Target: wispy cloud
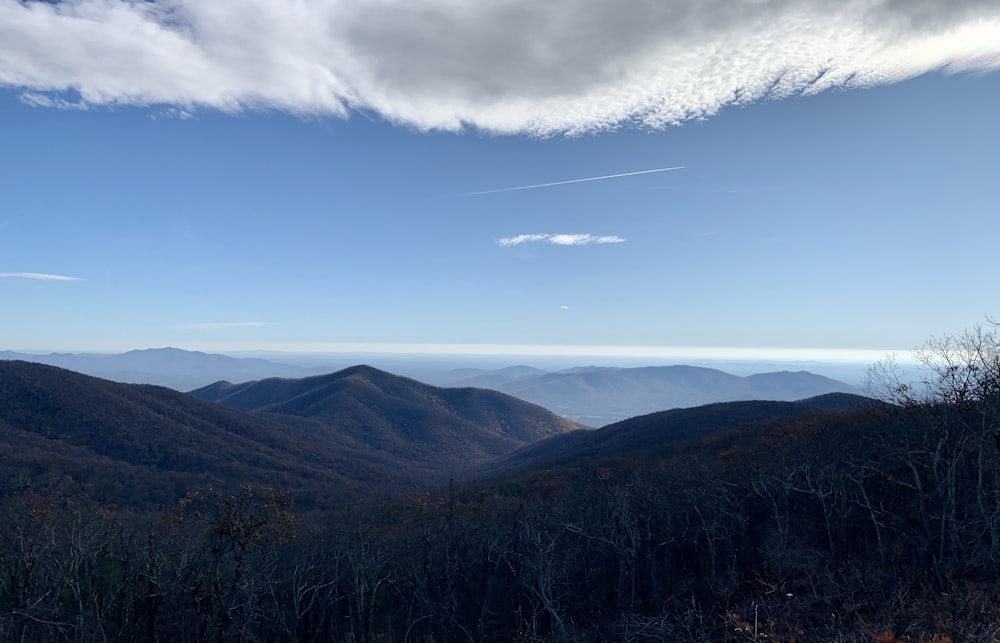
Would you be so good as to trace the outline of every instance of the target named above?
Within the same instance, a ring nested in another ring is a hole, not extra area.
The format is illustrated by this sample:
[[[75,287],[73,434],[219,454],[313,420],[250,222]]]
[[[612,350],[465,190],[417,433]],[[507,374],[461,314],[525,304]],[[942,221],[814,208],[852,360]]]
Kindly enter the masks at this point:
[[[76,277],[62,275],[42,273],[24,272],[5,272],[0,274],[0,278],[12,278],[27,279],[43,281],[59,281],[64,282],[81,281],[81,279]]]
[[[274,325],[272,322],[246,321],[244,322],[217,322],[195,323],[175,325],[170,328],[177,330],[220,330],[236,328],[264,327]]]
[[[538,184],[503,188],[480,191],[469,193],[469,196],[481,195],[497,193],[541,188],[571,184],[604,180],[654,173],[683,169],[685,166],[668,167],[636,171],[592,177],[567,180]]]
[[[88,107],[86,103],[80,100],[76,101],[70,101],[58,96],[50,96],[45,94],[34,92],[23,92],[20,96],[20,100],[26,104],[37,107],[43,107],[68,110],[86,110]]]
[[[457,130],[469,125],[493,132],[574,133],[631,125],[655,128],[713,114],[727,105],[818,92],[835,87],[862,88],[896,81],[934,70],[1000,70],[1000,4],[993,0],[855,0],[848,3],[819,0],[780,1],[682,0],[618,3],[601,0],[517,0],[457,3],[452,0],[302,0],[292,3],[269,0],[160,0],[156,2],[0,0],[0,84],[20,89],[29,103],[57,107],[96,105],[173,105],[187,111],[201,106],[231,111],[252,108],[278,109],[305,115],[346,115],[358,109],[419,128]]]
[[[568,246],[578,246],[596,244],[603,244],[624,243],[626,239],[616,235],[600,236],[589,234],[525,234],[498,239],[497,243],[501,246],[508,247],[541,242],[553,245]]]

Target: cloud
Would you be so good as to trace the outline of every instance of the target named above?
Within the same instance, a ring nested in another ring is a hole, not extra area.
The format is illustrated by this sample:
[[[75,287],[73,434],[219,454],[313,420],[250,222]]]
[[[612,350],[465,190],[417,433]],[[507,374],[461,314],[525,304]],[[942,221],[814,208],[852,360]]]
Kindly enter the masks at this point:
[[[524,234],[516,236],[498,239],[497,242],[500,246],[509,247],[530,243],[542,242],[553,245],[574,246],[597,244],[623,243],[627,240],[616,235],[602,236],[597,236],[590,234]]]
[[[219,330],[237,328],[260,327],[270,326],[275,325],[271,322],[257,322],[252,321],[248,322],[216,322],[198,323],[182,324],[171,327],[176,330]]]
[[[68,110],[86,110],[88,107],[86,103],[82,101],[69,101],[63,98],[56,96],[51,96],[41,93],[27,91],[20,94],[20,100],[24,103],[36,107],[43,107]]]
[[[52,274],[27,272],[6,272],[0,274],[0,278],[16,278],[37,280],[44,281],[60,281],[64,282],[77,281],[81,281],[81,279],[76,277]]]
[[[552,235],[544,234],[523,234],[517,236],[498,239],[497,243],[502,246],[506,247],[520,245],[526,243],[532,243],[546,240]]]
[[[57,107],[96,105],[171,105],[187,111],[201,107],[233,111],[262,108],[307,115],[345,115],[359,110],[422,129],[458,130],[470,126],[497,133],[576,133],[631,125],[654,128],[715,114],[726,105],[819,92],[832,87],[865,88],[933,71],[1000,70],[1000,4],[993,0],[665,0],[655,2],[591,0],[476,2],[469,0],[298,0],[292,3],[269,0],[77,0],[53,3],[36,0],[0,0],[0,85],[21,89],[27,103]]]

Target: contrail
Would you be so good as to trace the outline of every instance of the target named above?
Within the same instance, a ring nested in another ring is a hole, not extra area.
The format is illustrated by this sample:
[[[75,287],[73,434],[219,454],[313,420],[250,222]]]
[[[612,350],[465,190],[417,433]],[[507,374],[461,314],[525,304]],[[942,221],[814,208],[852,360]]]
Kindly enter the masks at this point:
[[[29,279],[45,281],[81,281],[80,278],[69,276],[53,274],[26,272],[5,272],[0,274],[0,278],[14,278]]]
[[[645,170],[616,174],[577,179],[531,185],[487,190],[469,193],[468,196],[532,189],[577,183],[610,179],[645,174],[684,169],[685,165]]]

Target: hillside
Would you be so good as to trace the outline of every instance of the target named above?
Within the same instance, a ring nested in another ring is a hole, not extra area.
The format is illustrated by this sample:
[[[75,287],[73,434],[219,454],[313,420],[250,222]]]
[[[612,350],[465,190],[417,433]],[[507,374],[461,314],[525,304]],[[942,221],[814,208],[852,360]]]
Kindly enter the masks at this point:
[[[832,411],[850,410],[877,405],[878,401],[852,394],[827,394],[794,402],[768,401],[744,401],[710,404],[692,408],[671,409],[624,420],[593,431],[583,430],[537,442],[481,467],[477,472],[487,476],[513,471],[593,464],[615,458],[648,458],[661,456],[679,444],[737,428],[764,422],[780,421]]]
[[[3,487],[59,481],[68,476],[77,484],[91,488],[98,499],[117,502],[172,503],[190,487],[212,483],[229,487],[251,482],[298,490],[304,503],[323,503],[328,494],[354,496],[362,485],[395,486],[418,479],[419,475],[408,463],[371,451],[330,430],[327,425],[303,419],[254,416],[197,400],[168,388],[112,382],[45,365],[15,361],[0,361],[0,440],[4,441],[0,472]]]
[[[540,407],[498,392],[473,388],[438,388],[366,366],[356,366],[331,374],[299,379],[270,379],[240,384],[218,383],[190,392],[192,397],[265,417],[290,416],[320,421],[365,447],[406,459],[420,467],[439,474],[449,474],[505,454],[533,442],[579,428],[576,424],[559,417]]]

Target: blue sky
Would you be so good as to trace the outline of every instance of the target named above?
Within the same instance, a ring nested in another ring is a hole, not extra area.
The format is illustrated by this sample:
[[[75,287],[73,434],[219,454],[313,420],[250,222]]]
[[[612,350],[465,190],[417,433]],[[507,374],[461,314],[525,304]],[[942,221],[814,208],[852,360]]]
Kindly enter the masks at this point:
[[[929,3],[859,2],[844,12],[818,0],[783,9],[781,3],[664,2],[668,16],[625,5],[609,22],[603,2],[559,0],[540,24],[534,3],[510,2],[503,13],[492,5],[419,0],[401,12],[388,2],[357,3],[107,2],[43,3],[0,0],[0,349],[110,351],[169,345],[201,350],[336,350],[745,355],[869,355],[916,347],[929,336],[958,331],[1000,311],[1000,158],[1000,9],[992,2]],[[495,190],[679,166],[683,169],[512,191]]]

